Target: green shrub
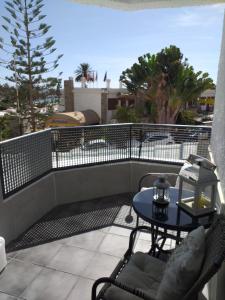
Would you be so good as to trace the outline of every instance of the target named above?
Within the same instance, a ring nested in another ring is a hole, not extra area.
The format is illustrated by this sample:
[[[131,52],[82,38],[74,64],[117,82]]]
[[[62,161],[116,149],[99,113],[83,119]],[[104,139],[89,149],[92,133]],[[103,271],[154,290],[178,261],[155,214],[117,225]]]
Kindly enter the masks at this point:
[[[192,125],[196,124],[195,118],[198,116],[196,112],[189,110],[185,110],[181,112],[180,112],[178,116],[177,123],[178,124]]]

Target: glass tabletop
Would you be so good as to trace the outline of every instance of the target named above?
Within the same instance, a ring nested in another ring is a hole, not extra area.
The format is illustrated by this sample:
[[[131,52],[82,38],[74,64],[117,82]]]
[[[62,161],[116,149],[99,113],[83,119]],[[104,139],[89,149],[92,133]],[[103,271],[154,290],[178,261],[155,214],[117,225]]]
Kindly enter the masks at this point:
[[[169,203],[167,215],[165,219],[161,219],[157,218],[154,212],[153,207],[153,188],[149,188],[136,194],[133,199],[133,207],[138,216],[150,223],[157,226],[167,229],[183,231],[190,231],[199,226],[202,225],[206,228],[210,226],[212,220],[212,216],[207,216],[203,217],[193,218],[185,212],[178,207],[176,203],[178,200],[178,196],[179,188],[170,188],[169,195],[170,193],[170,203]],[[187,190],[183,190],[182,195],[184,198],[193,196],[193,191]]]

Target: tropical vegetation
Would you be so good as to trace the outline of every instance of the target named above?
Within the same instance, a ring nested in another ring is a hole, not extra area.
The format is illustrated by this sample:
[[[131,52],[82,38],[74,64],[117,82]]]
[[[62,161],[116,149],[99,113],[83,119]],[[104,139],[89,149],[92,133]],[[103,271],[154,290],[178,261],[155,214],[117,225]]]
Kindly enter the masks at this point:
[[[213,80],[209,77],[208,73],[204,73],[200,71],[195,71],[193,67],[189,64],[187,59],[182,57],[183,55],[178,47],[172,45],[163,49],[156,54],[146,54],[138,58],[138,62],[133,64],[131,67],[122,72],[120,80],[126,87],[130,93],[134,94],[136,99],[136,107],[140,106],[145,107],[145,109],[150,115],[151,120],[156,123],[176,123],[179,113],[185,109],[186,103],[195,101],[205,89],[214,87]]]
[[[140,121],[140,116],[136,109],[132,107],[125,107],[121,106],[117,108],[115,117],[119,123],[136,123]]]
[[[75,81],[80,82],[82,82],[83,78],[85,81],[85,87],[87,87],[87,82],[93,82],[95,81],[94,72],[91,67],[88,63],[81,63],[77,68],[75,71]]]

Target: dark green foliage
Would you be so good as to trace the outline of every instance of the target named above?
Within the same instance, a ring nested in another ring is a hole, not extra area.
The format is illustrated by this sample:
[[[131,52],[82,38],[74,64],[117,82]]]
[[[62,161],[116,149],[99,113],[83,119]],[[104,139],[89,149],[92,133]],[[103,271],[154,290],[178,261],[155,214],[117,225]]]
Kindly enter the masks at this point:
[[[0,141],[7,139],[11,137],[12,131],[10,125],[10,116],[7,115],[3,117],[0,117]]]
[[[193,111],[189,110],[185,110],[181,112],[180,112],[177,119],[177,124],[194,125],[196,124],[195,118],[197,117],[197,113]]]
[[[28,105],[32,116],[32,128],[35,132],[35,118],[33,104],[33,96],[35,88],[39,85],[43,83],[42,75],[53,70],[58,67],[58,63],[62,55],[58,55],[55,59],[51,59],[51,54],[56,51],[55,44],[55,40],[51,37],[45,37],[51,27],[42,21],[46,17],[40,13],[44,5],[42,0],[13,0],[9,1],[5,1],[5,7],[9,16],[4,16],[2,17],[4,24],[2,24],[2,28],[7,31],[9,40],[8,42],[0,38],[0,48],[3,54],[6,53],[11,56],[10,62],[0,57],[0,61],[1,65],[5,64],[5,67],[11,71],[13,75],[6,78],[17,85],[22,87],[26,86],[27,98],[27,107]]]
[[[82,81],[82,77],[84,77],[87,82],[91,82],[95,81],[94,74],[89,64],[87,63],[81,63],[75,71],[75,79],[77,82],[81,82]]]
[[[6,84],[4,85],[0,85],[0,110],[5,110],[11,107],[15,107],[16,97],[16,89],[14,87],[10,87],[10,86]]]
[[[122,107],[118,107],[116,113],[116,119],[117,119],[119,123],[137,123],[141,120],[140,119],[138,112],[133,108],[127,107],[120,106]]]
[[[214,86],[212,79],[209,77],[208,73],[196,72],[193,67],[188,64],[188,59],[184,59],[180,49],[175,46],[171,46],[163,49],[158,53],[153,55],[149,54],[144,55],[138,58],[138,63],[133,64],[131,68],[125,70],[121,75],[120,80],[127,88],[129,92],[136,95],[137,102],[145,101],[150,101],[152,104],[151,108],[155,109],[151,116],[156,123],[175,123],[179,112],[182,111],[185,103],[195,101],[203,91]]]

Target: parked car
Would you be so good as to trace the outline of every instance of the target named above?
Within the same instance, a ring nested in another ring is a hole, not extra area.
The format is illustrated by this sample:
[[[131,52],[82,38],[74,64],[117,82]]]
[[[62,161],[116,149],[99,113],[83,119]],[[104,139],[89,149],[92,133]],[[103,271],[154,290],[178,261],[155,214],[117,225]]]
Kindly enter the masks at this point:
[[[91,140],[86,142],[82,145],[81,144],[81,149],[84,150],[98,150],[96,149],[106,148],[110,146],[110,143],[103,139],[93,139],[95,140]]]
[[[170,133],[158,132],[152,132],[150,133],[146,133],[144,137],[144,143],[164,144],[174,144],[174,140],[171,134]]]
[[[179,130],[179,131],[173,133],[173,139],[174,139],[176,143],[193,142],[197,142],[200,138],[204,138],[209,139],[210,137],[210,129],[208,128],[196,128],[194,129]]]

